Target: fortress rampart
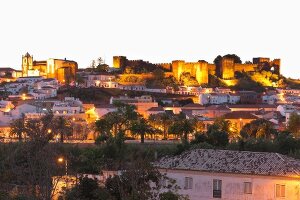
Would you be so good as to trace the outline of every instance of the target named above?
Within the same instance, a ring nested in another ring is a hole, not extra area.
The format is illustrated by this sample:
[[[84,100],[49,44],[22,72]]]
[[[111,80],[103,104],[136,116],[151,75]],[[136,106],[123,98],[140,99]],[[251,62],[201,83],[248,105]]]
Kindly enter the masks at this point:
[[[176,79],[180,80],[182,73],[188,73],[196,79],[199,84],[208,84],[208,74],[219,76],[218,77],[225,80],[232,80],[235,76],[235,72],[248,72],[265,70],[267,71],[271,71],[277,74],[280,74],[280,59],[269,60],[271,59],[262,57],[253,58],[253,63],[247,63],[243,64],[239,63],[235,63],[233,58],[224,57],[216,64],[209,63],[200,59],[198,62],[186,62],[183,60],[175,60],[170,63],[162,63],[152,64],[147,61],[139,60],[129,60],[124,56],[113,56],[113,67],[118,68],[124,68],[128,66],[140,64],[141,65],[149,65],[159,67],[164,69],[170,73],[171,72]]]

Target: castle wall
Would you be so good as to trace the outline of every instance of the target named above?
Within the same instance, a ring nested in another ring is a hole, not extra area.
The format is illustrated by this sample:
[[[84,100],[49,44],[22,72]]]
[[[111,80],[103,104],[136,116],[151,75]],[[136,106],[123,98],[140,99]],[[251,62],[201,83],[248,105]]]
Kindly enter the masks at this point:
[[[230,79],[234,78],[234,71],[235,73],[234,66],[234,59],[230,58],[222,58],[221,63],[221,67],[220,71],[221,73],[221,78],[224,79]]]
[[[127,58],[124,56],[113,56],[113,67],[116,68],[120,68],[125,67],[125,65]]]
[[[271,62],[270,61],[270,58],[260,57],[255,57],[257,58],[253,58],[253,64],[257,64],[266,62],[267,63]]]
[[[172,64],[170,63],[156,63],[158,64],[154,64],[159,67],[159,66],[166,70],[171,71],[172,69]]]
[[[213,64],[208,63],[207,65],[208,69],[208,73],[212,75],[216,75],[216,66],[217,65]]]
[[[197,67],[198,65],[195,77],[199,84],[207,84],[208,82],[208,63],[206,62],[198,62]]]
[[[180,77],[183,72],[190,73],[191,76],[196,78],[196,79],[199,84],[208,83],[208,74],[219,76],[218,77],[225,80],[234,80],[235,74],[236,71],[245,72],[255,71],[262,70],[274,70],[275,73],[280,73],[280,59],[275,59],[272,61],[268,58],[261,57],[253,58],[253,64],[244,64],[234,63],[234,58],[225,58],[224,56],[217,66],[213,64],[201,60],[197,62],[186,62],[183,60],[175,60],[170,63],[158,63],[153,65],[157,67],[161,67],[166,70],[171,71],[170,73],[178,80],[180,80]],[[146,61],[140,60],[127,60],[127,58],[123,56],[114,56],[113,59],[114,67],[119,68],[134,65],[138,65],[140,62],[150,63]],[[167,75],[170,76],[170,74]]]
[[[180,80],[180,76],[183,71],[184,73],[184,68],[185,62],[182,60],[175,60],[177,61],[172,61],[172,68],[174,77],[178,80]]]
[[[252,71],[256,71],[257,67],[257,64],[243,64],[235,63],[234,68],[235,71],[238,71],[243,72],[241,71],[247,72]]]

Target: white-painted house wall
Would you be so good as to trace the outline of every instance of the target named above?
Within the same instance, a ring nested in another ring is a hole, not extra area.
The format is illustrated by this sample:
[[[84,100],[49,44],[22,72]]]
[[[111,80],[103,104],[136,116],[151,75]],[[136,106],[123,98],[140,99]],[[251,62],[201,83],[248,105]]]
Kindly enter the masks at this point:
[[[191,200],[208,200],[212,199],[233,200],[298,200],[300,197],[300,177],[291,178],[287,177],[264,176],[252,175],[233,174],[219,173],[212,173],[188,170],[170,170],[160,169],[160,172],[164,174],[164,173],[170,178],[175,179],[177,184],[181,189],[179,190],[179,194],[188,195]],[[213,179],[217,179],[222,180],[222,198],[213,198]],[[276,198],[276,184],[285,185],[285,197]],[[244,182],[252,182],[252,194],[245,194],[244,189]],[[185,177],[192,177],[192,189],[184,189],[185,185]]]

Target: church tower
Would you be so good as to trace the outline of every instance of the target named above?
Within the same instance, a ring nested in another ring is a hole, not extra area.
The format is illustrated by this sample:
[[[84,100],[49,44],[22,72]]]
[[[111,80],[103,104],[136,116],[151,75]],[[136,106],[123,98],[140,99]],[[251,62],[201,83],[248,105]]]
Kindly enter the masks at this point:
[[[33,67],[33,56],[31,56],[28,52],[23,56],[22,57],[22,76],[24,77],[28,76],[28,70],[32,69]]]

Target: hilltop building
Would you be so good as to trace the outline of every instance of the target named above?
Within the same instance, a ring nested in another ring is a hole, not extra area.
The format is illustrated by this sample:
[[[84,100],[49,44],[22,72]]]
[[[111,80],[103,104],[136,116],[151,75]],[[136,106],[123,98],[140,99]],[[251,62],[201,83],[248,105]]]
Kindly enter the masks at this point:
[[[234,62],[236,61],[233,58],[225,56],[221,58],[219,62],[215,64],[209,63],[203,60],[199,60],[198,62],[186,62],[183,60],[175,60],[170,63],[166,63],[152,64],[147,61],[139,60],[129,60],[124,56],[113,56],[113,67],[118,69],[127,67],[128,66],[142,65],[151,68],[155,67],[159,67],[167,71],[171,71],[174,77],[178,80],[180,80],[182,73],[190,73],[190,75],[196,79],[199,84],[207,84],[209,74],[214,75],[224,80],[230,80],[234,79],[236,72],[252,72],[264,70],[267,71],[271,71],[276,74],[280,75],[280,59],[269,60],[271,58],[265,58],[261,57],[253,58],[252,63],[247,63],[243,64]]]
[[[71,60],[63,59],[53,59],[51,58],[46,60],[40,61],[33,60],[33,56],[31,55],[27,52],[26,54],[22,56],[22,76],[25,77],[38,76],[42,76],[46,78],[55,78],[61,83],[69,83],[75,80],[75,77],[78,66],[77,62]]]

